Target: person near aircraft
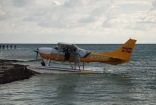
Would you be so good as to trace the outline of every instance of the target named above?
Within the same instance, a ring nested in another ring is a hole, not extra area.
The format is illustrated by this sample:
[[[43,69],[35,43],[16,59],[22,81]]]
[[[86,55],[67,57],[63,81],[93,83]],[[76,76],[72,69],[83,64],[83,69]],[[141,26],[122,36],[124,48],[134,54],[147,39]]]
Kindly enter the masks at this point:
[[[5,45],[1,46],[4,48],[2,49],[5,49]]]
[[[16,45],[14,45],[14,49],[16,49]]]
[[[70,58],[70,52],[68,48],[65,50],[65,53],[64,60],[69,60]]]
[[[44,66],[46,66],[44,60],[42,58],[41,63],[41,65]]]
[[[77,63],[80,71],[80,56],[78,52],[77,52],[75,48],[73,53],[74,57],[74,65],[76,70],[76,65]]]

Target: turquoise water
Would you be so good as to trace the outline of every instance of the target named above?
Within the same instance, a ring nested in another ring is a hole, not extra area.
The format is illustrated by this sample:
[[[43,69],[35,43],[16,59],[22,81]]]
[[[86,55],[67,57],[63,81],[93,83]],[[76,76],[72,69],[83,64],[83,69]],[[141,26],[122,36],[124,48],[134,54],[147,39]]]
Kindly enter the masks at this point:
[[[40,74],[36,75],[29,79],[14,82],[0,85],[0,105],[44,105],[155,105],[156,101],[156,44],[150,44],[148,45],[144,44],[139,44],[141,45],[136,45],[130,61],[128,63],[115,66],[99,63],[86,63],[86,69],[93,70],[97,70],[102,71],[104,67],[108,70],[108,74],[94,74],[84,75],[62,74],[55,75],[53,74]],[[35,57],[35,52],[31,51],[37,47],[46,46],[52,47],[56,46],[48,44],[46,45],[41,44],[36,45],[28,44],[29,45],[23,44],[19,44],[16,49],[10,49],[0,50],[0,59],[18,59],[26,62],[17,62],[19,63],[31,65],[38,65],[41,63],[38,61],[34,61]],[[121,45],[110,44],[106,45],[106,44],[102,45],[102,44],[98,45],[94,44],[80,44],[79,47],[95,52],[99,52],[112,51],[118,48]],[[55,62],[51,62],[55,65],[63,63]]]

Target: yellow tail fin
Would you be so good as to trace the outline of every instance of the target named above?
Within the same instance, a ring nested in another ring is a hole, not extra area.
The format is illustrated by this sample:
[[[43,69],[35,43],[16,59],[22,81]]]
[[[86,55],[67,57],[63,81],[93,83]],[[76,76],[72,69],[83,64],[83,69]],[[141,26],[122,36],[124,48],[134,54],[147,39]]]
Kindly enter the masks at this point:
[[[132,39],[129,39],[129,40],[115,51],[114,52],[102,53],[113,58],[117,58],[123,60],[129,61],[130,58],[135,45],[136,40]]]

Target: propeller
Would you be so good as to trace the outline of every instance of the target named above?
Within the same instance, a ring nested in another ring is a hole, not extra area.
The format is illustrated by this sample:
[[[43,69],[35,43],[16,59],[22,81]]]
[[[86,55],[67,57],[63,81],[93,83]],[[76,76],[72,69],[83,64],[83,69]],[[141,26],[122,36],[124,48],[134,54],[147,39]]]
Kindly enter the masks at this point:
[[[36,50],[33,51],[36,52],[36,62],[37,60],[39,51],[38,47]]]

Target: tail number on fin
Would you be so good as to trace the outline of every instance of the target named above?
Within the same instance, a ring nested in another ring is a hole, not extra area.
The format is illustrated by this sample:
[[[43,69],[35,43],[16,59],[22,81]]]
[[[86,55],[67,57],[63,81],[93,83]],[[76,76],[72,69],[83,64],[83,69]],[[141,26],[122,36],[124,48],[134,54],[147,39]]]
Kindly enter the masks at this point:
[[[126,47],[122,47],[122,52],[131,53],[132,52],[132,48]]]
[[[91,56],[90,59],[92,60],[96,60],[99,61],[97,60],[104,61],[108,61],[108,58],[107,57],[97,56]]]

